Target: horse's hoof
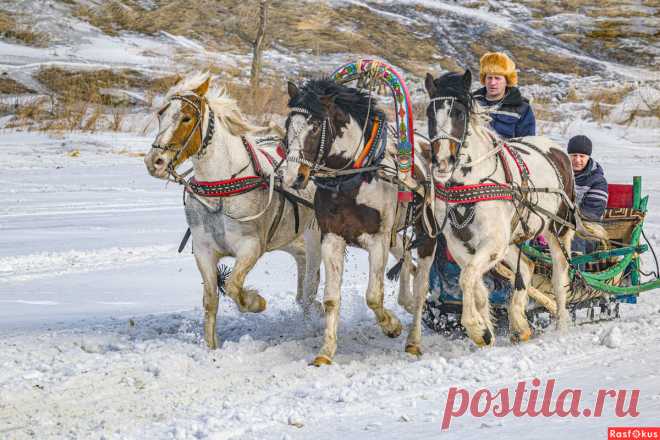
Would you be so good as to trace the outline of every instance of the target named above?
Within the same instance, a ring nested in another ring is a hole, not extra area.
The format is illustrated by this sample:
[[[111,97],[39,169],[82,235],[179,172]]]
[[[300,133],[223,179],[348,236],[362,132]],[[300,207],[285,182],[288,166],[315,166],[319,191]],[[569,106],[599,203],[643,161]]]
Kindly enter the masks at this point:
[[[391,338],[395,338],[399,337],[402,331],[402,327],[400,323],[398,323],[398,325],[391,329],[387,329],[383,328],[383,331],[385,335]]]
[[[494,338],[492,333],[490,329],[488,328],[486,328],[482,337],[486,345],[490,346],[491,345],[494,343]]]
[[[517,344],[523,342],[527,342],[531,338],[532,334],[531,330],[528,329],[521,332],[517,331],[512,333],[510,339],[513,344]]]
[[[392,312],[386,310],[386,316],[384,320],[379,323],[382,330],[385,335],[391,338],[397,338],[401,333],[403,328],[400,321],[398,319]]]
[[[492,332],[491,333],[490,329],[486,328],[483,332],[482,336],[479,338],[472,338],[475,343],[478,347],[485,347],[494,345],[495,339]]]
[[[256,308],[253,312],[254,313],[260,313],[264,311],[267,307],[267,303],[265,299],[263,297],[259,296],[258,299],[258,304]]]
[[[323,355],[319,355],[308,365],[313,366],[319,367],[323,365],[331,365],[332,363],[331,359]]]
[[[405,350],[407,353],[417,357],[421,357],[422,356],[422,352],[419,346],[415,344],[410,344],[406,345]]]

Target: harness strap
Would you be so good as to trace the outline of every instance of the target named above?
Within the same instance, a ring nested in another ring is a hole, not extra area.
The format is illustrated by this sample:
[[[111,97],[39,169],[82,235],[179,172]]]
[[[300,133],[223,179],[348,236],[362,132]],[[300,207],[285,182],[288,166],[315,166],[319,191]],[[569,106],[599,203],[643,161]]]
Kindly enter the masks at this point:
[[[456,186],[446,187],[439,183],[435,183],[435,197],[450,204],[463,204],[494,200],[513,200],[513,192],[510,186],[497,183],[484,183],[472,185]]]
[[[241,136],[241,140],[247,152],[253,167],[257,176],[263,177],[263,171],[260,163],[258,159],[255,151],[252,145],[250,144],[245,136]]]
[[[197,181],[194,177],[189,180],[187,190],[204,197],[228,197],[243,194],[259,188],[267,188],[268,185],[261,176],[246,176],[237,178],[218,181]]]
[[[276,215],[271,226],[267,235],[266,244],[270,243],[281,221],[284,209],[286,202],[284,195],[280,193],[280,201]]]
[[[275,167],[276,166],[276,162],[275,160],[272,156],[262,149],[257,150],[262,154],[271,165],[271,166]],[[281,148],[279,146],[279,144],[277,148]]]

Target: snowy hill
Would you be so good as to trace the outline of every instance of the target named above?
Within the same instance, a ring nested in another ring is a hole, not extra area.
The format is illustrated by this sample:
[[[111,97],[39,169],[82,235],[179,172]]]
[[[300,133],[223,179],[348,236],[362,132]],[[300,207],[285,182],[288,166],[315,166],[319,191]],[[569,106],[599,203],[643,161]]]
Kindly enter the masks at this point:
[[[264,87],[269,97],[256,107],[280,114],[284,108],[284,79],[326,74],[346,61],[368,56],[384,59],[403,71],[417,99],[424,99],[420,81],[425,73],[470,68],[477,72],[479,57],[488,50],[507,50],[518,64],[523,91],[535,100],[541,119],[555,121],[567,111],[556,106],[576,102],[584,104],[585,114],[600,122],[607,121],[610,111],[626,97],[645,87],[644,102],[638,105],[636,117],[658,117],[658,62],[660,55],[658,6],[647,2],[579,1],[560,5],[532,0],[513,2],[498,0],[438,1],[420,0],[351,0],[311,1],[275,0],[270,9],[264,67]],[[167,89],[176,74],[207,68],[218,74],[241,100],[249,73],[256,18],[256,1],[156,1],[27,0],[0,4],[0,112],[19,117],[3,119],[4,124],[72,128],[139,129],[146,123],[134,114],[152,110],[153,98]],[[72,104],[87,99],[87,107]]]

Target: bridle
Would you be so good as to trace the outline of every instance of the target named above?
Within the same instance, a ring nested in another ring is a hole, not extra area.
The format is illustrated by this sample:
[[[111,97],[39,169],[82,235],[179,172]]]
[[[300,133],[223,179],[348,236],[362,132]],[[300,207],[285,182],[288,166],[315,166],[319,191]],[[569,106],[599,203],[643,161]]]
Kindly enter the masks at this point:
[[[285,136],[286,142],[287,161],[305,165],[309,167],[312,173],[316,173],[321,170],[331,172],[334,170],[325,166],[325,157],[327,153],[328,147],[333,142],[327,143],[328,133],[330,131],[330,136],[334,139],[336,131],[328,115],[321,121],[321,131],[319,143],[315,157],[313,161],[309,160],[304,157],[304,143],[300,136],[305,126],[295,127],[292,136],[296,143],[295,145],[289,145],[289,136]],[[314,116],[311,111],[302,107],[294,107],[290,109],[289,118],[295,114],[305,115],[306,121],[308,125]]]
[[[453,169],[456,169],[460,160],[460,153],[462,148],[469,133],[469,118],[471,107],[468,103],[467,109],[467,113],[464,119],[463,133],[460,139],[441,129],[442,133],[437,134],[429,139],[429,141],[432,147],[433,143],[440,140],[449,140],[455,142],[458,146],[454,155],[454,164]],[[429,124],[429,130],[430,132],[432,127],[434,131],[437,131],[437,124],[436,117],[437,113],[436,104],[438,102],[450,101],[450,105],[448,114],[450,114],[453,109],[454,105],[458,98],[454,96],[440,96],[432,98],[429,102],[429,110],[432,106],[434,125]],[[437,160],[434,153],[432,156],[432,165],[436,165]]]
[[[168,166],[168,173],[174,178],[179,177],[176,173],[174,165],[177,161],[181,152],[185,151],[192,139],[196,131],[199,130],[200,142],[200,147],[197,153],[198,158],[203,157],[212,138],[214,133],[214,114],[205,97],[201,97],[193,92],[186,92],[186,94],[176,94],[169,98],[168,102],[158,113],[158,118],[159,128],[157,138],[165,131],[161,129],[160,114],[169,106],[171,101],[178,100],[182,101],[193,108],[197,121],[194,126],[188,134],[183,144],[180,148],[174,144],[162,145],[156,143],[152,144],[152,148],[159,149],[163,151],[174,151],[174,156]],[[208,111],[208,126],[205,134],[203,134],[202,126],[204,113],[204,102]],[[199,101],[199,105],[189,97],[196,97]]]

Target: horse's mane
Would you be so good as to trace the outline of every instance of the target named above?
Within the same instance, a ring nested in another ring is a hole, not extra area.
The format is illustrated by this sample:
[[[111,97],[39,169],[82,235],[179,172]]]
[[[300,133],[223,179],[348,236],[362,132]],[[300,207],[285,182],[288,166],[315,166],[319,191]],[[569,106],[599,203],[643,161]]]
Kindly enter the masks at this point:
[[[206,94],[206,97],[210,106],[217,116],[220,121],[229,131],[233,136],[239,136],[248,134],[263,135],[275,132],[278,136],[283,137],[284,133],[280,127],[272,123],[267,126],[260,126],[254,125],[247,120],[240,109],[235,99],[233,99],[223,87],[214,87],[210,88]],[[184,78],[169,90],[166,96],[168,98],[177,93],[183,93],[195,90],[198,87],[209,77],[209,73],[197,73]]]
[[[381,116],[381,120],[385,120],[385,114],[378,108],[376,99],[370,96],[368,92],[341,85],[330,79],[326,78],[309,80],[300,88],[300,93],[290,100],[288,104],[289,107],[301,107],[307,109],[316,117],[321,119],[326,116],[321,97],[331,97],[336,106],[345,113],[351,116],[358,122],[361,127],[367,126],[364,134],[368,136],[371,132],[373,121],[373,116],[378,112]]]
[[[492,130],[490,130],[489,123],[492,119],[488,112],[486,108],[479,104],[475,99],[473,102],[471,116],[472,122],[478,125],[488,129],[492,132],[495,132]]]
[[[442,75],[434,80],[434,84],[440,95],[454,97],[459,101],[468,106],[470,105],[471,96],[465,89],[464,79],[462,74],[457,72],[450,72]]]

